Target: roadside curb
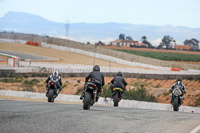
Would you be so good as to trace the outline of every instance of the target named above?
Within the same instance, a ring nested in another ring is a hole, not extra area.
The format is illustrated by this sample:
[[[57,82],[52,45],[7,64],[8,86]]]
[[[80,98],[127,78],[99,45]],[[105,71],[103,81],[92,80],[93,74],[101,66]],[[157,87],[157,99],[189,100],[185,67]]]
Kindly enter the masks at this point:
[[[159,110],[172,111],[172,107],[171,104],[167,104],[148,102],[132,100],[121,100],[119,104],[119,107],[133,108],[148,109],[155,110]],[[47,98],[44,93],[31,92],[25,91],[20,91],[4,90],[0,90],[0,95],[7,96],[21,97],[25,98],[36,99],[40,99],[47,100]],[[80,103],[83,102],[79,99],[80,97],[79,95],[75,95],[59,94],[57,98],[56,97],[56,101],[64,101],[69,102]],[[185,112],[196,113],[200,113],[200,108],[197,107],[181,106],[179,110],[179,112]],[[108,106],[113,106],[113,102],[111,98],[104,98],[100,97],[98,103],[96,104]]]

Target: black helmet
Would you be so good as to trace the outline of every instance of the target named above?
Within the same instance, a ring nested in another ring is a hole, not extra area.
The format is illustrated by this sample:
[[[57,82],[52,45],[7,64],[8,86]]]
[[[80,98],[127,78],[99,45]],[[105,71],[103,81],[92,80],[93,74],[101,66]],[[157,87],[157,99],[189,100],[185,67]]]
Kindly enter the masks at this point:
[[[182,80],[181,79],[177,79],[176,83],[177,82],[179,81],[182,82]]]
[[[93,68],[93,71],[100,71],[100,67],[97,65],[96,64]]]
[[[117,74],[117,76],[122,76],[122,72],[119,71]]]

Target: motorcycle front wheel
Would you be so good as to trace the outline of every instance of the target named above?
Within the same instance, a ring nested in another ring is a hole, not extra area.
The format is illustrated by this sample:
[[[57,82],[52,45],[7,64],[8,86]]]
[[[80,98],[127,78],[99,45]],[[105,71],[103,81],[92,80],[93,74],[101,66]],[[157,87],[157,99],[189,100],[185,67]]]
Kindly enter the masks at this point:
[[[176,97],[173,102],[173,109],[174,111],[178,111],[179,110],[178,97]]]
[[[54,90],[50,89],[48,93],[48,102],[54,102]]]

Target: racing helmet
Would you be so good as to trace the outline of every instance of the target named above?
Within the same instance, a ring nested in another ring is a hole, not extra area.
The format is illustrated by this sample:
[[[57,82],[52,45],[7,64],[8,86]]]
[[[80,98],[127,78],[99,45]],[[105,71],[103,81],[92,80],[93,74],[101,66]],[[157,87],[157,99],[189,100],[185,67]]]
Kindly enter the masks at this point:
[[[100,67],[97,65],[96,64],[93,68],[93,71],[100,71]]]
[[[53,76],[58,76],[58,71],[53,70],[55,71],[53,71]]]
[[[122,76],[122,72],[119,71],[117,74],[117,76]]]
[[[176,83],[178,84],[176,85],[180,85],[182,81],[181,79],[177,79]]]

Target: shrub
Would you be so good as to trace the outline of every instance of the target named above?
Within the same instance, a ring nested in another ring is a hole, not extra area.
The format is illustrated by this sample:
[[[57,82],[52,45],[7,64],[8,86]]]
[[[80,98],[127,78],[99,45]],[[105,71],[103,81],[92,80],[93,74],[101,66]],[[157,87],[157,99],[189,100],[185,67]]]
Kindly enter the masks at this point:
[[[4,78],[0,80],[0,82],[11,83],[17,83],[18,81],[18,83],[21,82],[22,82],[23,78],[22,76],[18,76],[20,77],[10,78]]]
[[[163,93],[164,96],[168,96],[170,93],[171,92],[167,91]]]
[[[64,88],[68,86],[65,84],[61,86],[63,87],[61,88]]]
[[[196,100],[195,105],[195,106],[199,106],[200,104],[200,97]]]
[[[149,94],[147,90],[144,87],[144,85],[139,85],[139,83],[137,83],[133,84],[134,87],[138,86],[137,87],[136,89],[132,89],[125,92],[124,91],[123,98],[123,99],[136,100],[143,101],[156,102],[156,100],[155,96]],[[103,92],[101,96],[106,98],[107,97],[111,97],[112,95],[112,93],[108,84],[106,84],[105,86],[104,84],[103,91]]]
[[[24,84],[28,84],[32,85],[33,84],[38,84],[36,83],[41,82],[37,79],[31,79],[33,80],[28,81],[30,80],[26,80],[25,79]]]
[[[123,96],[124,99],[135,100],[141,101],[156,102],[156,100],[155,96],[149,94],[147,90],[145,89],[143,85],[140,85],[139,88],[126,91]]]
[[[83,90],[83,86],[82,88],[78,88],[77,93],[76,91],[75,95],[81,95],[81,94]]]
[[[102,91],[101,97],[106,97],[104,98],[110,97],[111,99],[112,93],[113,92],[111,92],[109,84],[107,84],[103,86]]]

